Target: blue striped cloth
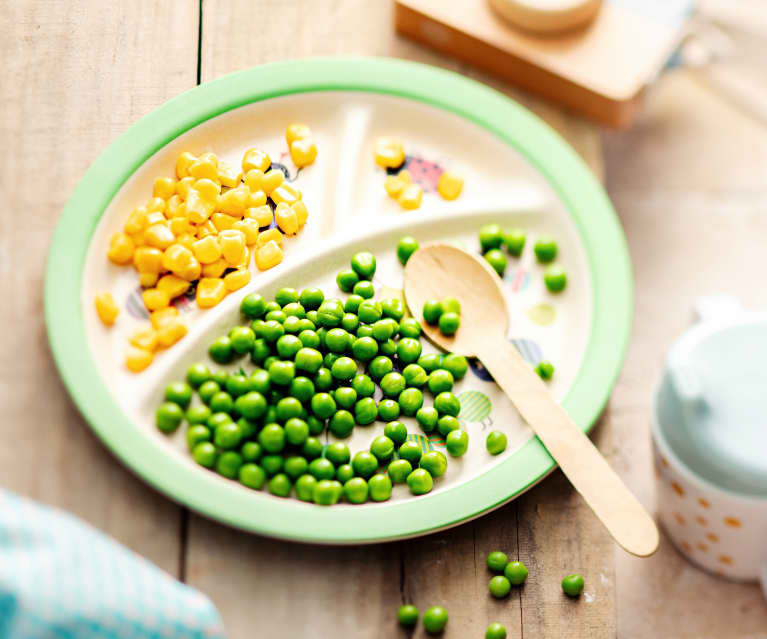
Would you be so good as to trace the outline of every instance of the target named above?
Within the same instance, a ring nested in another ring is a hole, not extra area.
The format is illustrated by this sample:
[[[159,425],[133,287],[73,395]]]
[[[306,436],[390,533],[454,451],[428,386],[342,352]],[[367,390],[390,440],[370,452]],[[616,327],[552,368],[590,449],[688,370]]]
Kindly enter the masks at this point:
[[[146,560],[70,515],[0,490],[0,638],[9,639],[216,639],[224,637],[220,618],[212,603],[201,593],[179,582]]]

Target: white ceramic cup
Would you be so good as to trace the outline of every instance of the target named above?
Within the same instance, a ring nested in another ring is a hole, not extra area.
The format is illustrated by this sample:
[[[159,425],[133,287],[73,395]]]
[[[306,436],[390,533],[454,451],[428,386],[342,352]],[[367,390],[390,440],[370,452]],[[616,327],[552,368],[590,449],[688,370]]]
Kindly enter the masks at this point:
[[[767,408],[767,313],[746,313],[734,299],[726,297],[710,297],[700,299],[697,308],[699,321],[678,340],[669,351],[662,378],[657,386],[652,414],[652,436],[657,485],[657,499],[660,522],[677,549],[694,563],[718,575],[737,580],[760,580],[767,597]]]

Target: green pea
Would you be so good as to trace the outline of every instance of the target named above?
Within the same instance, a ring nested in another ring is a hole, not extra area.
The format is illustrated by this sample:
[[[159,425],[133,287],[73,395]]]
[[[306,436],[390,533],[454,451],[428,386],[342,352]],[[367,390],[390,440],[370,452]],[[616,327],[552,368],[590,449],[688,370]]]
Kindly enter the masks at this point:
[[[274,405],[268,405],[267,410],[261,422],[264,424],[276,423],[278,418],[277,419],[276,403],[277,399]],[[274,391],[270,392],[270,398],[271,400],[271,395]]]
[[[398,325],[396,321],[391,318],[384,318],[374,323],[372,327],[373,331],[372,337],[378,342],[382,342],[386,341],[394,336],[398,329]]]
[[[279,454],[275,454],[271,455],[266,455],[261,458],[260,464],[268,477],[271,477],[282,471],[284,463],[284,458]]]
[[[295,485],[295,492],[298,499],[305,502],[312,502],[315,488],[318,482],[316,478],[310,474],[304,474],[297,479]]]
[[[584,588],[584,580],[582,576],[578,574],[572,574],[567,576],[563,579],[561,584],[563,592],[568,596],[572,597],[576,597],[580,595]]]
[[[231,416],[227,413],[222,412],[220,413],[216,413],[211,415],[207,421],[206,425],[211,429],[215,429],[224,424],[232,422]]]
[[[361,477],[352,477],[345,482],[343,486],[345,498],[352,504],[360,504],[367,501],[369,492],[367,481]]]
[[[263,395],[257,391],[251,391],[237,398],[233,406],[239,414],[250,420],[254,420],[263,416],[267,408],[267,404]]]
[[[185,382],[174,382],[165,387],[164,400],[177,404],[180,408],[185,409],[191,401],[193,393],[193,390],[191,386]]]
[[[325,422],[313,415],[309,415],[306,419],[311,434],[316,435],[320,434],[324,431],[325,427]]]
[[[484,225],[480,228],[479,235],[479,240],[482,253],[485,253],[487,250],[500,248],[503,241],[503,235],[500,225],[492,223]]]
[[[298,334],[298,338],[304,348],[317,349],[320,345],[320,340],[318,335],[316,331],[309,329],[303,330]]]
[[[259,430],[260,424],[258,426],[255,421],[250,420],[244,417],[237,420],[237,425],[240,430],[243,441],[253,436]]]
[[[444,415],[439,418],[437,424],[437,428],[440,433],[445,437],[451,432],[456,430],[460,428],[460,424],[457,418],[453,416],[448,415]]]
[[[242,465],[242,459],[239,453],[230,450],[222,453],[217,458],[215,466],[218,473],[225,477],[232,479],[238,476],[240,468]]]
[[[432,432],[438,424],[439,414],[437,410],[432,406],[427,407],[421,407],[416,413],[416,420],[423,431],[427,433]]]
[[[362,279],[371,280],[376,272],[376,258],[371,252],[363,251],[355,254],[351,260],[351,266],[355,273]]]
[[[296,301],[297,302],[291,302],[283,306],[283,311],[287,317],[296,317],[303,320],[306,316],[306,310],[300,303]]]
[[[323,291],[319,288],[313,287],[315,288],[306,288],[302,290],[299,297],[299,301],[304,308],[308,310],[318,309],[324,299]]]
[[[555,241],[550,235],[541,235],[535,243],[534,250],[536,257],[539,262],[546,263],[552,262],[556,259],[558,251],[557,243]]]
[[[484,254],[484,258],[502,279],[507,267],[507,258],[504,252],[499,249],[491,249]]]
[[[384,435],[376,437],[371,443],[370,450],[380,463],[388,462],[392,457],[394,453],[394,443],[391,439]]]
[[[336,277],[336,282],[340,290],[347,293],[351,293],[356,285],[359,281],[359,276],[353,269],[345,269],[340,271],[339,271]]]
[[[401,338],[398,343],[397,348],[397,355],[400,361],[407,364],[416,362],[420,356],[422,351],[422,347],[420,342],[418,339],[410,338]]]
[[[234,402],[230,394],[224,391],[219,391],[210,399],[209,406],[213,412],[224,412],[228,413],[232,411],[234,404]]]
[[[344,356],[339,358],[331,365],[331,373],[334,379],[342,381],[349,381],[354,377],[357,371],[357,365],[355,361],[348,357]]]
[[[282,325],[286,321],[287,316],[280,308],[279,310],[275,310],[268,312],[265,316],[265,321],[275,321]]]
[[[454,297],[444,297],[440,302],[441,309],[443,314],[450,312],[460,315],[461,311],[461,305],[458,299]]]
[[[449,454],[454,457],[462,457],[467,452],[469,441],[468,433],[464,430],[460,429],[456,429],[449,432],[446,437],[446,449]]]
[[[297,351],[295,355],[294,362],[296,368],[314,375],[322,367],[323,359],[322,354],[316,348],[304,346]]]
[[[187,369],[186,378],[187,382],[194,388],[197,389],[201,384],[210,379],[210,371],[206,365],[202,363],[194,363]]]
[[[404,236],[399,241],[396,249],[397,257],[403,266],[406,264],[410,257],[419,247],[418,241],[413,236]]]
[[[437,634],[443,631],[448,621],[448,614],[444,607],[440,606],[433,606],[425,611],[423,618],[423,625],[425,630],[430,634]]]
[[[422,456],[422,450],[420,445],[418,442],[411,440],[406,441],[399,447],[398,452],[399,457],[408,461],[414,466],[418,464]]]
[[[192,453],[195,461],[200,465],[211,469],[215,464],[217,455],[216,447],[210,441],[205,441],[197,444],[194,448]]]
[[[370,477],[378,470],[379,464],[378,460],[370,451],[359,451],[352,457],[352,465],[357,475],[366,479]]]
[[[369,376],[364,374],[359,374],[354,377],[352,381],[352,387],[356,392],[358,398],[369,397],[373,397],[375,390],[375,385]]]
[[[441,315],[438,322],[439,328],[443,335],[447,336],[451,336],[455,334],[460,326],[460,318],[458,314],[451,312],[446,312]]]
[[[338,327],[328,330],[325,336],[325,345],[328,350],[334,353],[343,354],[351,347],[352,337],[345,329]]]
[[[246,463],[241,466],[238,473],[239,481],[244,485],[250,488],[257,490],[262,488],[266,480],[266,474],[261,467],[254,463]]]
[[[365,299],[359,295],[352,294],[348,296],[344,304],[344,310],[346,313],[350,313],[357,314],[359,306]]]
[[[406,387],[406,382],[404,376],[397,372],[393,371],[386,374],[380,381],[380,385],[383,392],[386,397],[396,398]]]
[[[289,496],[292,488],[290,478],[284,473],[280,473],[273,476],[268,483],[268,490],[273,495],[285,498]]]
[[[286,333],[287,334],[296,335],[300,332],[302,319],[296,316],[288,316],[283,323],[283,327]]]
[[[373,298],[375,294],[375,290],[374,286],[372,282],[367,280],[359,280],[353,287],[353,294],[358,295],[365,299],[369,299]]]
[[[317,320],[320,326],[331,328],[340,325],[344,312],[344,307],[340,300],[336,299],[325,299],[317,310]]]
[[[459,380],[464,377],[468,370],[468,361],[466,357],[453,353],[448,353],[442,358],[441,367],[450,372],[455,380]]]
[[[524,230],[516,228],[503,232],[503,242],[509,254],[518,257],[522,254],[526,241],[526,234]]]
[[[323,446],[322,442],[316,437],[310,436],[306,441],[302,447],[301,452],[307,459],[312,460],[319,457],[322,454]]]
[[[275,423],[271,423],[265,425],[258,435],[258,441],[265,452],[272,453],[278,453],[284,448],[285,442],[285,433],[283,427]]]
[[[190,425],[203,424],[208,420],[212,413],[209,407],[203,404],[189,407],[185,414],[185,418]]]
[[[333,397],[329,393],[321,392],[314,395],[311,400],[311,408],[314,415],[321,419],[327,419],[336,412],[337,406]]]
[[[330,370],[324,367],[320,367],[317,371],[313,379],[316,390],[323,392],[332,388],[334,380]]]
[[[502,624],[498,623],[491,623],[488,627],[485,633],[485,639],[507,639],[507,632],[505,628]]]
[[[419,338],[422,332],[421,327],[417,320],[411,317],[409,317],[401,320],[399,324],[399,335],[402,337],[414,338],[415,339]]]
[[[366,362],[374,358],[378,352],[379,347],[377,341],[372,337],[358,337],[351,345],[352,353],[357,360],[364,362]]]
[[[306,320],[311,322],[315,328],[319,326],[318,319],[318,310],[307,310],[306,316]]]
[[[274,310],[281,310],[281,304],[280,304],[276,301],[272,300],[272,301],[265,302],[264,308],[264,312],[265,314]]]
[[[408,364],[403,370],[402,373],[408,387],[415,387],[419,388],[423,386],[427,383],[429,377],[424,369],[419,365],[415,363]]]
[[[504,569],[504,575],[512,585],[520,585],[524,583],[529,573],[525,565],[519,561],[514,561],[507,564]]]
[[[372,476],[368,481],[369,495],[371,500],[377,502],[387,501],[391,497],[392,491],[392,480],[386,474],[380,474]]]
[[[343,493],[343,488],[339,481],[325,479],[318,482],[315,487],[313,495],[314,502],[319,505],[332,505],[337,503]]]
[[[216,428],[214,434],[214,442],[217,447],[221,449],[231,449],[237,447],[240,443],[242,436],[240,428],[233,421]]]
[[[370,361],[367,369],[370,376],[373,380],[378,381],[382,380],[384,376],[385,376],[393,371],[393,362],[389,357],[383,356],[377,356]]]
[[[444,391],[438,394],[434,399],[434,406],[441,415],[450,415],[454,417],[458,416],[460,412],[460,401],[452,392]]]
[[[186,432],[186,438],[189,449],[193,450],[198,443],[205,441],[209,441],[211,437],[211,432],[209,428],[202,424],[196,424],[189,427]]]
[[[332,434],[340,438],[345,438],[352,434],[355,424],[355,417],[347,410],[342,409],[335,412],[331,418],[329,424],[329,429]]]
[[[491,431],[488,435],[486,441],[486,447],[488,452],[492,455],[498,455],[506,450],[507,442],[507,437],[502,431]]]
[[[372,324],[382,318],[382,310],[380,304],[372,300],[364,300],[360,305],[358,309],[359,320],[368,324]]]
[[[353,468],[350,463],[341,464],[341,465],[337,467],[335,479],[341,483],[341,484],[345,484],[348,480],[354,477],[354,472]]]
[[[439,319],[443,312],[441,304],[437,299],[432,299],[425,302],[422,311],[422,315],[425,322],[430,325],[435,325],[438,323]]]
[[[268,370],[274,362],[280,361],[278,357],[274,355],[268,357],[264,360],[263,365],[264,369],[268,371]]]
[[[249,386],[248,378],[243,374],[236,373],[229,376],[225,385],[226,386],[226,390],[234,399],[248,392]]]
[[[511,587],[509,580],[504,575],[497,575],[490,579],[488,587],[490,594],[495,598],[503,598],[509,595]]]
[[[347,410],[352,408],[355,404],[357,400],[357,393],[352,387],[344,386],[335,389],[333,396],[338,406]]]
[[[279,338],[285,334],[285,330],[282,324],[275,320],[265,321],[261,331],[263,339],[269,344],[275,343]]]
[[[300,446],[305,442],[309,435],[309,427],[305,420],[295,417],[286,421],[284,428],[286,441],[290,444],[296,446]]]
[[[335,442],[335,443],[328,445],[325,450],[325,458],[331,461],[336,466],[343,465],[349,463],[351,458],[350,450],[346,444],[339,442]]]
[[[398,397],[398,401],[401,413],[407,416],[414,416],[423,405],[424,399],[423,393],[420,389],[411,387],[402,391]]]
[[[243,298],[240,305],[240,311],[243,316],[250,319],[254,319],[261,318],[264,314],[265,300],[259,293],[251,293]]]
[[[496,573],[503,573],[509,562],[507,555],[501,551],[491,551],[486,558],[486,564],[489,570]]]
[[[257,461],[261,456],[262,451],[260,446],[257,442],[251,441],[246,441],[242,446],[240,452],[241,455],[245,461],[252,462]]]
[[[229,337],[232,349],[239,354],[244,354],[249,352],[252,350],[255,340],[255,334],[249,327],[243,326],[236,326],[231,329],[229,333]]]
[[[429,390],[436,395],[443,392],[451,391],[454,385],[454,378],[451,372],[445,369],[438,369],[433,371],[429,374],[427,382]]]
[[[263,329],[265,322],[263,319],[256,319],[251,322],[250,327],[254,334],[257,339],[263,337]]]
[[[395,445],[401,445],[407,438],[407,427],[400,421],[390,421],[385,425],[384,434],[393,441]]]
[[[403,319],[405,312],[405,308],[403,300],[397,297],[393,297],[391,298],[387,298],[381,301],[381,305],[382,313],[384,317],[393,319],[398,322]]]
[[[308,377],[300,376],[294,378],[291,383],[289,389],[290,395],[302,402],[308,402],[315,392],[315,387],[312,381]]]
[[[292,359],[303,346],[303,345],[299,338],[294,335],[285,334],[279,338],[276,343],[276,348],[278,356],[283,359]]]
[[[550,380],[553,376],[555,370],[553,365],[549,362],[544,360],[537,365],[535,369],[536,373],[544,380]]]
[[[268,369],[270,379],[270,383],[280,386],[289,386],[295,375],[295,364],[291,361],[284,361],[278,360],[271,363]]]
[[[319,457],[310,461],[308,468],[309,473],[314,476],[317,480],[332,479],[335,477],[335,467],[331,461],[323,457]]]
[[[223,364],[227,363],[232,360],[233,352],[230,338],[226,336],[221,336],[212,342],[208,350],[209,355],[216,363]]]
[[[439,451],[433,450],[422,455],[418,466],[426,470],[435,478],[442,476],[447,471],[447,459],[444,454]]]
[[[354,410],[354,417],[357,424],[364,425],[371,424],[378,417],[378,409],[375,400],[371,397],[367,397],[361,399],[356,402]]]
[[[422,355],[417,362],[428,374],[441,367],[444,355],[436,353],[429,353],[431,354]]]
[[[271,355],[271,348],[266,340],[260,337],[255,340],[251,354],[252,361],[256,364],[261,364],[267,357]]]
[[[222,370],[220,371],[216,371],[211,373],[211,381],[212,381],[219,385],[220,388],[225,386],[229,376],[228,372]]]
[[[299,301],[299,295],[297,290],[293,288],[280,288],[275,294],[275,302],[282,306]]]
[[[302,318],[304,319],[299,319],[297,324],[298,330],[295,332],[299,333],[305,330],[309,330],[313,331],[317,328],[314,322],[307,318]]]
[[[389,357],[393,357],[397,352],[397,343],[392,339],[388,339],[388,340],[379,344],[379,352],[383,355]]]
[[[412,465],[407,459],[395,459],[388,465],[388,473],[393,483],[401,483],[405,482],[408,476],[412,471]]]
[[[248,391],[255,391],[265,395],[271,388],[268,371],[261,369],[255,369],[248,378]]]
[[[382,421],[391,421],[397,419],[400,415],[401,411],[399,403],[392,399],[383,399],[378,402],[377,408],[378,412],[378,418]]]
[[[346,312],[342,318],[341,327],[350,333],[355,334],[360,324],[357,314]]]

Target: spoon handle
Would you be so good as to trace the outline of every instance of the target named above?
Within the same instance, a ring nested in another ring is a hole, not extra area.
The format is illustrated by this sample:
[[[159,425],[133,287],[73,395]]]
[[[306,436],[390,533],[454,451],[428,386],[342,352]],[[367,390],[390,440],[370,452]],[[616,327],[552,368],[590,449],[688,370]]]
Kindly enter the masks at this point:
[[[654,520],[613,470],[591,441],[576,425],[561,406],[554,400],[545,384],[512,344],[506,341],[488,340],[483,351],[478,353],[479,358],[536,434],[573,485],[579,492],[619,545],[632,554],[642,557],[651,555],[658,548],[659,534]]]

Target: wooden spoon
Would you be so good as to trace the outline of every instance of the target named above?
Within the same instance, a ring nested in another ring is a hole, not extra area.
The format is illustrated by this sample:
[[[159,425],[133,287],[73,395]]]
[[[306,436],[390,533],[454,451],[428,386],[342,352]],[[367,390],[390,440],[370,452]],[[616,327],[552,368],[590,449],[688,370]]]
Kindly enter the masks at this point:
[[[576,425],[551,395],[546,385],[507,339],[509,320],[507,307],[497,274],[482,258],[450,245],[434,244],[422,247],[410,257],[405,268],[404,291],[407,303],[414,316],[422,320],[421,310],[426,301],[450,296],[458,299],[461,305],[461,326],[453,337],[444,336],[438,329],[421,321],[425,334],[438,345],[449,351],[479,358],[542,442],[566,475],[619,545],[632,554],[644,557],[654,553],[659,543],[659,535],[654,520],[628,489],[584,433]]]

